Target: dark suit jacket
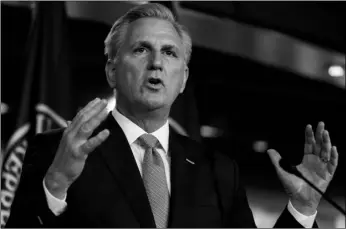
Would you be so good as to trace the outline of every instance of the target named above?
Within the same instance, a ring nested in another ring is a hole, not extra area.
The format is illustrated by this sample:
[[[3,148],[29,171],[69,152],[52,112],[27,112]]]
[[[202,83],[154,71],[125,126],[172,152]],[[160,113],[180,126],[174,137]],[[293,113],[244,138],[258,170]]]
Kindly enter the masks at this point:
[[[60,216],[55,216],[48,207],[42,183],[46,172],[53,160],[64,130],[58,130],[38,135],[30,145],[26,154],[21,180],[11,210],[11,214],[6,226],[11,227],[149,227],[155,227],[155,223],[142,180],[130,147],[123,132],[110,113],[106,120],[100,125],[99,130],[106,128],[110,129],[110,135],[105,142],[89,155],[82,173],[78,179],[72,184],[67,193],[67,208]],[[171,129],[169,142],[171,159],[171,191],[169,220],[168,227],[256,227],[244,190],[240,184],[238,167],[235,162],[220,154],[206,151],[201,145],[185,137],[176,134]],[[301,227],[286,209],[277,222],[276,227]],[[186,158],[195,163],[196,164],[187,163]]]

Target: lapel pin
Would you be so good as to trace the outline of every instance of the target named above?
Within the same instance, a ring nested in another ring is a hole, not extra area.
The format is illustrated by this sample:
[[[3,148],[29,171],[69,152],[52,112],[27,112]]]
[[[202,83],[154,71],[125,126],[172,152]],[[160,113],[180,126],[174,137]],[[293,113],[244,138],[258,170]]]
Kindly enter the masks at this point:
[[[186,158],[186,161],[189,162],[189,163],[194,165],[195,163],[192,161]]]
[[[38,219],[40,224],[43,225],[43,223],[40,217],[41,216],[37,216],[37,220]]]

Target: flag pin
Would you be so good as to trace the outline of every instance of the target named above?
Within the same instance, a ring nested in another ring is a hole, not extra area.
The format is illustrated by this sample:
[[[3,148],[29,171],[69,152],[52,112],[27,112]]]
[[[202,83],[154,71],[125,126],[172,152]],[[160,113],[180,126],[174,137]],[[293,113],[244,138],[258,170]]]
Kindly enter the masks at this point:
[[[194,162],[186,158],[186,161],[190,163],[191,164],[196,164]]]

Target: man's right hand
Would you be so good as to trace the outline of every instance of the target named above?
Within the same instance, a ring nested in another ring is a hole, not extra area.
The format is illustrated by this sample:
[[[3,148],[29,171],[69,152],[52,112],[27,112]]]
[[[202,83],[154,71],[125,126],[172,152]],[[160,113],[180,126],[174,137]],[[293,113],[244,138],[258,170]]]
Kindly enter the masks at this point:
[[[84,168],[85,162],[89,154],[109,136],[109,130],[105,129],[98,133],[95,137],[89,138],[95,129],[107,116],[108,112],[106,108],[107,104],[107,101],[96,98],[81,110],[78,113],[68,127],[65,129],[56,154],[54,159],[45,176],[44,181],[47,188],[52,195],[59,199],[64,199],[68,189],[73,182],[78,178]]]

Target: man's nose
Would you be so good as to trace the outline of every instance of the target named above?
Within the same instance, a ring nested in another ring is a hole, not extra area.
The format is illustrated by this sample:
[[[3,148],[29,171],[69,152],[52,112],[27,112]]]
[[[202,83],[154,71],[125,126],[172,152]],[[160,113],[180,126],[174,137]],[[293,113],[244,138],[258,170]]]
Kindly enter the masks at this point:
[[[158,70],[162,71],[163,68],[162,63],[162,56],[160,52],[153,52],[151,56],[150,55],[150,60],[148,66],[148,70]]]

